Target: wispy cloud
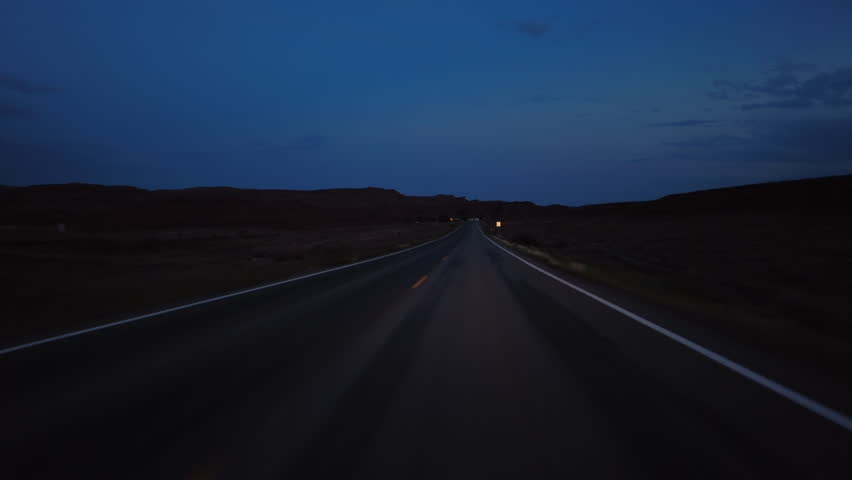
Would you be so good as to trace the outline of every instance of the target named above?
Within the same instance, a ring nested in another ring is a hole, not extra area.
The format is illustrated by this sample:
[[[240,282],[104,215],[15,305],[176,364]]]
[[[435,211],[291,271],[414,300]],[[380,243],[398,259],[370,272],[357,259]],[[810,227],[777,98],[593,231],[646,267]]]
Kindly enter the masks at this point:
[[[777,120],[773,121],[762,119],[742,123],[742,133],[690,137],[680,140],[667,141],[662,144],[673,149],[674,155],[683,154],[695,159],[718,160],[727,160],[739,162],[780,162],[819,165],[842,165],[852,169],[852,138],[849,134],[852,129],[852,116],[835,116],[819,118],[808,118]]]
[[[582,101],[589,103],[608,104],[615,103],[619,102],[619,99],[613,97],[607,96],[587,96],[582,98]]]
[[[259,150],[275,153],[315,150],[325,147],[328,143],[328,137],[321,135],[308,135],[296,138],[286,143],[268,147],[263,147]]]
[[[817,70],[817,65],[807,62],[797,62],[787,58],[779,60],[770,66],[767,70],[770,73],[785,75],[788,75],[805,72],[812,72]]]
[[[310,135],[301,137],[286,145],[286,148],[293,150],[302,150],[313,149],[325,146],[328,141],[327,137],[320,135]]]
[[[105,146],[56,142],[48,140],[24,140],[13,137],[4,137],[0,131],[0,158],[5,159],[0,164],[0,183],[11,185],[24,185],[48,183],[63,183],[71,181],[102,182],[112,169],[104,160],[112,150]]]
[[[20,94],[26,94],[28,95],[42,93],[51,93],[60,91],[59,88],[38,84],[18,77],[6,72],[0,72],[0,87],[7,89]]]
[[[797,97],[818,101],[828,106],[835,107],[843,107],[852,105],[852,67],[848,67],[835,70],[834,72],[819,74],[805,82],[799,89],[797,93]]]
[[[714,91],[707,92],[707,97],[712,100],[723,101],[731,100],[731,96],[730,93],[722,90],[718,90]]]
[[[540,37],[551,30],[551,25],[546,23],[535,21],[528,21],[514,21],[513,23],[516,31],[534,38]]]
[[[7,102],[0,101],[0,118],[24,118],[31,117],[34,113],[32,109],[29,107]]]
[[[768,76],[761,82],[756,84],[726,80],[717,80],[713,82],[714,90],[708,92],[708,97],[713,100],[742,102],[750,100],[765,99],[764,101],[754,101],[739,104],[740,110],[773,109],[803,109],[819,105],[835,108],[852,106],[852,67],[840,68],[831,72],[818,73],[803,81],[799,79],[798,73],[811,71],[814,67],[810,64],[786,61],[777,63],[767,70]]]
[[[719,123],[714,120],[684,120],[682,121],[678,121],[658,123],[652,123],[647,126],[654,127],[686,127],[703,126],[707,126]]]
[[[811,118],[756,123],[753,128],[753,133],[756,139],[768,145],[783,149],[800,153],[804,157],[813,162],[833,162],[842,161],[852,166],[852,116],[839,117]]]
[[[752,140],[748,138],[725,134],[720,135],[695,137],[678,141],[667,141],[662,144],[672,147],[690,148],[720,148],[739,147],[751,144]]]
[[[785,109],[793,109],[808,108],[814,105],[811,100],[804,98],[794,98],[787,100],[779,100],[757,103],[743,104],[739,106],[740,109],[746,111],[760,109],[774,108]]]
[[[231,162],[235,158],[248,156],[253,158],[276,159],[282,155],[294,152],[318,150],[326,147],[329,143],[329,138],[322,135],[307,135],[296,137],[288,141],[278,142],[263,141],[244,143],[239,143],[208,150],[193,150],[157,152],[167,155],[176,155],[183,159],[208,162],[213,161],[225,163]]]
[[[540,94],[536,94],[538,95],[533,95],[527,98],[528,101],[534,103],[546,103],[557,102],[563,100],[563,97],[554,95]]]

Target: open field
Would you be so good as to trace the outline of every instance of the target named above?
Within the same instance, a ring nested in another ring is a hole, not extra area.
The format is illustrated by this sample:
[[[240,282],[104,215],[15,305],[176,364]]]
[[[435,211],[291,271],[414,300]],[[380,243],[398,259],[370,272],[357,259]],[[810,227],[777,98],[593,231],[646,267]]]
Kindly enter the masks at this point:
[[[612,286],[650,301],[686,312],[695,318],[744,340],[816,360],[843,361],[848,368],[852,335],[852,254],[852,227],[849,216],[843,213],[817,215],[777,212],[713,212],[691,215],[593,211],[549,221],[504,222],[498,236],[523,252],[574,274]]]
[[[543,207],[527,202],[481,202],[453,196],[412,197],[379,188],[305,191],[210,188],[153,191],[134,188],[75,184],[0,188],[0,284],[2,291],[0,337],[5,340],[38,336],[119,318],[362,259],[415,244],[447,232],[450,217],[480,217],[486,226],[502,220],[501,237],[516,247],[568,271],[621,289],[629,294],[688,313],[688,317],[747,342],[835,366],[852,366],[852,175],[743,186],[671,195],[653,201],[571,207]],[[59,233],[56,224],[66,224],[68,232]]]
[[[3,289],[0,311],[0,343],[7,344],[20,340],[46,336],[154,310],[367,258],[421,243],[448,233],[447,223],[408,223],[373,226],[327,226],[308,229],[256,228],[251,227],[166,229],[114,232],[77,232],[59,233],[55,227],[32,227],[0,228],[0,283]]]

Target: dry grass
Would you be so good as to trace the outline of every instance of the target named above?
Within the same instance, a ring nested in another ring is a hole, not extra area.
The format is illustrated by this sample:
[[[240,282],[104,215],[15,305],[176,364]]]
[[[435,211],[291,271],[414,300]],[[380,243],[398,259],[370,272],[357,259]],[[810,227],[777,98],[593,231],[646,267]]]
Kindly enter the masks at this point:
[[[852,243],[852,232],[847,219],[833,216],[813,216],[739,214],[717,215],[685,216],[579,216],[558,221],[509,223],[500,230],[501,241],[524,253],[565,271],[621,290],[651,302],[669,307],[744,341],[834,368],[847,368],[852,362],[852,298],[849,294],[852,281],[849,248]]]
[[[14,340],[42,336],[158,309],[364,259],[417,244],[447,233],[446,224],[406,224],[369,227],[342,227],[307,230],[290,230],[259,228],[222,229],[193,229],[112,233],[59,233],[52,229],[0,229],[0,284],[3,293],[0,302],[0,343],[7,344]]]

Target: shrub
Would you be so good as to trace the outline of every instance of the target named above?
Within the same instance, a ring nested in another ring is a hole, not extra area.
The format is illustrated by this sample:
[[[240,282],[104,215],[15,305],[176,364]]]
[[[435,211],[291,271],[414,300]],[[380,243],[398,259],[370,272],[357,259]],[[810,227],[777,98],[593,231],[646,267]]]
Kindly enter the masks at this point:
[[[517,234],[512,237],[512,242],[518,244],[526,246],[535,246],[540,245],[538,241],[533,235],[526,233],[521,234]]]

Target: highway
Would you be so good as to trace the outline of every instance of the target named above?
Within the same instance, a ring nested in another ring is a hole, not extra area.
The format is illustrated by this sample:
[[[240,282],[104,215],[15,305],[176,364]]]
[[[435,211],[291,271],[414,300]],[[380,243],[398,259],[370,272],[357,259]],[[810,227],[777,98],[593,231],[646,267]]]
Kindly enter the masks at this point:
[[[2,384],[0,464],[2,478],[163,478],[188,479],[255,478],[849,478],[852,456],[850,387],[719,336],[701,324],[597,286],[523,262],[484,236],[477,223],[469,222],[443,239],[393,255],[313,276],[40,343],[2,349],[0,360]]]

